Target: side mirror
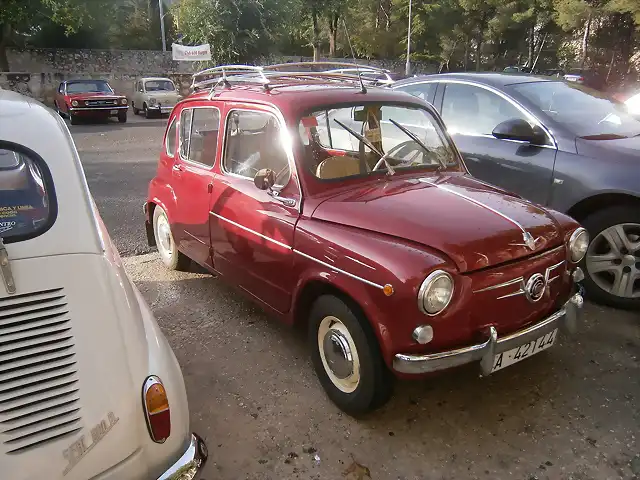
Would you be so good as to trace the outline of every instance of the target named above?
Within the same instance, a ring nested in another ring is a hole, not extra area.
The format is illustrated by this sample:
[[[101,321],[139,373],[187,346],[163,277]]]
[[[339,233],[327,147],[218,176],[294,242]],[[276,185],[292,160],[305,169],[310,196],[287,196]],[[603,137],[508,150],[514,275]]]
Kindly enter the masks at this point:
[[[534,144],[544,144],[544,132],[541,131],[539,127],[533,127],[526,121],[522,119],[509,119],[497,125],[491,134],[498,139],[504,139],[528,142]]]
[[[254,184],[258,189],[263,190],[271,190],[275,184],[276,180],[276,175],[274,171],[270,169],[265,168],[258,171],[254,178]]]

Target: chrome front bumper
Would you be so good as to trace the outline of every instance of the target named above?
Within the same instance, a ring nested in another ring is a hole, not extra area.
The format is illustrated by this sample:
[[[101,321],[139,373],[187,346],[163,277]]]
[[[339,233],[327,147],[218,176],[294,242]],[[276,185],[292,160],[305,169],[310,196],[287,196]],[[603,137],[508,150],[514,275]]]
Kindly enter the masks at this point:
[[[174,106],[175,105],[161,105],[157,104],[155,105],[150,105],[147,107],[149,110],[160,111],[163,113],[169,113],[173,110]]]
[[[176,463],[175,463],[164,473],[157,480],[191,480],[195,479],[198,473],[205,464],[208,454],[206,446],[203,440],[195,434],[191,434],[191,439],[189,447]]]
[[[483,343],[450,351],[421,355],[396,354],[393,361],[393,369],[399,373],[412,374],[421,374],[434,372],[451,368],[474,362],[479,362],[482,376],[491,374],[495,355],[509,350],[532,341],[557,328],[568,335],[577,332],[579,311],[583,303],[582,293],[575,293],[564,305],[560,310],[539,322],[525,329],[498,339],[497,330],[492,326],[489,330],[489,338]]]
[[[113,105],[111,106],[93,106],[73,107],[69,107],[69,111],[73,112],[96,111],[122,110],[126,110],[129,108],[128,105]]]

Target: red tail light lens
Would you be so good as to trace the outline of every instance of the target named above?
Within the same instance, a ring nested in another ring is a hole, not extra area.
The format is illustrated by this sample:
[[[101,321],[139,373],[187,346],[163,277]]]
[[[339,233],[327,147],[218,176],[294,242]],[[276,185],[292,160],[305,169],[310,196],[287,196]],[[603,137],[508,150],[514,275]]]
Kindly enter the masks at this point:
[[[169,436],[171,431],[170,410],[167,394],[165,389],[160,379],[156,376],[149,376],[146,380],[143,386],[143,405],[150,435],[153,441],[157,443],[164,443]]]

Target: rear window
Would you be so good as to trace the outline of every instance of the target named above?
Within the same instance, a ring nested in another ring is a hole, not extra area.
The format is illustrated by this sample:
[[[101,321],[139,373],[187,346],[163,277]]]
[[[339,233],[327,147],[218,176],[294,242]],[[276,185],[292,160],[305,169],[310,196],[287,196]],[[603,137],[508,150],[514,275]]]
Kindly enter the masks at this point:
[[[6,243],[29,239],[41,234],[49,228],[55,219],[55,198],[49,172],[44,163],[35,153],[30,153],[25,149],[17,147],[10,147],[0,144],[0,236]]]

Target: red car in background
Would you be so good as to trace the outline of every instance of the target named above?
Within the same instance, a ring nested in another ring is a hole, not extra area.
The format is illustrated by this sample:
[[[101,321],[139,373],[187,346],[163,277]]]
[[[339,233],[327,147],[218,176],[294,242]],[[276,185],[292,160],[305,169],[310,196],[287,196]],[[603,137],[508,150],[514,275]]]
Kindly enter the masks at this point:
[[[121,124],[127,121],[128,102],[126,96],[117,94],[107,81],[89,79],[87,80],[69,80],[61,83],[56,94],[54,103],[55,109],[62,117],[69,117],[71,124],[77,124],[80,119],[103,119],[116,116]]]

